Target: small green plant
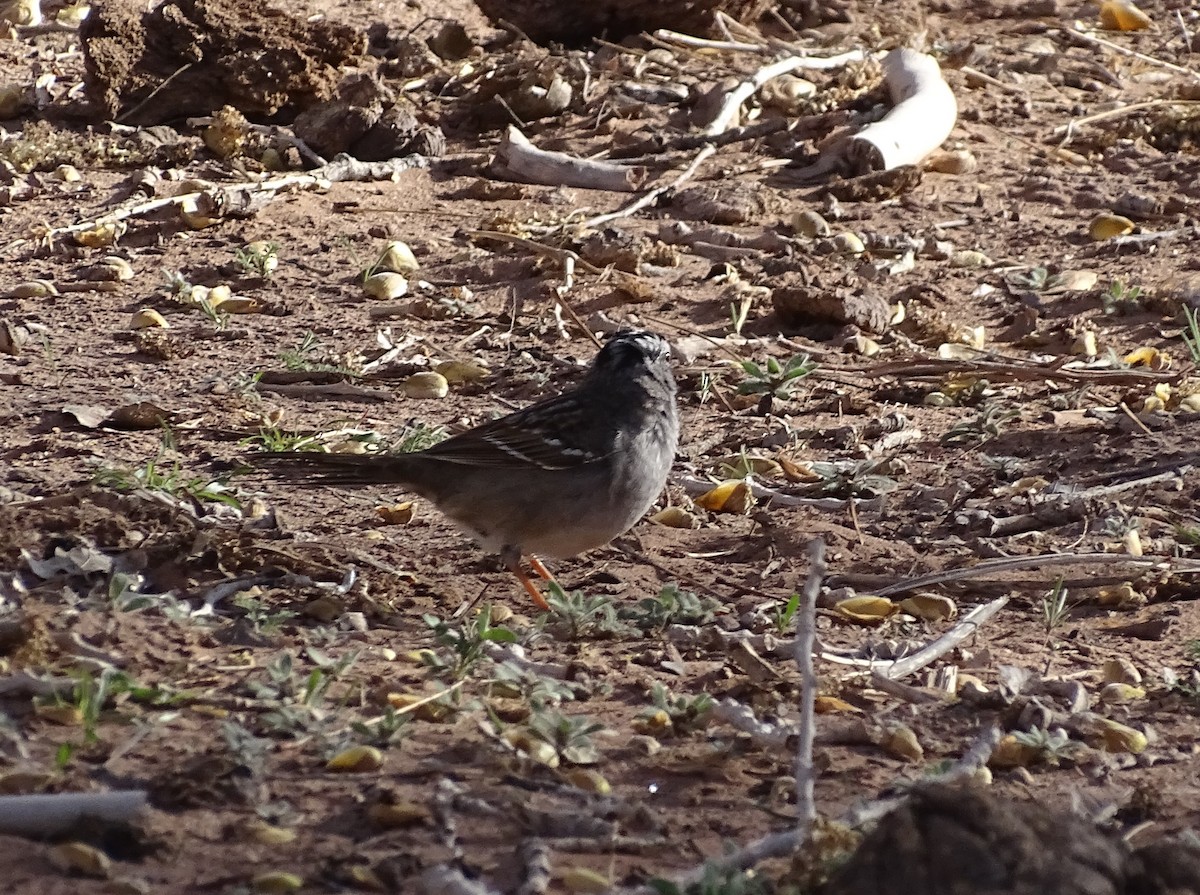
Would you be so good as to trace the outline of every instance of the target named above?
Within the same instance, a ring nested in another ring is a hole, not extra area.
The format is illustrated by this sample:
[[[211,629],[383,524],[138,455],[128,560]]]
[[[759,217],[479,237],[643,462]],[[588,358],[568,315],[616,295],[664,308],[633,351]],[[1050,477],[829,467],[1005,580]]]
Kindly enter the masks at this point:
[[[240,508],[240,502],[221,478],[211,479],[204,477],[185,477],[178,462],[165,470],[161,464],[163,450],[156,457],[148,460],[138,469],[102,466],[97,469],[93,477],[95,484],[121,491],[131,491],[140,489],[163,492],[176,498],[189,497],[199,502],[219,503],[236,508]]]
[[[1026,731],[1013,733],[1015,741],[1037,751],[1037,760],[1055,766],[1066,760],[1071,760],[1085,748],[1082,744],[1071,740],[1068,734],[1061,729],[1048,730],[1036,727]]]
[[[800,381],[812,373],[818,366],[810,360],[809,355],[797,354],[782,365],[775,358],[769,357],[765,363],[765,368],[750,360],[745,360],[740,362],[746,377],[738,386],[738,393],[743,395],[758,394],[770,395],[781,400],[788,400]]]
[[[980,445],[998,437],[1011,420],[1019,418],[1019,411],[1003,408],[996,404],[990,403],[981,406],[973,419],[961,421],[949,429],[941,438],[942,444],[953,444],[970,443]]]
[[[489,683],[490,695],[505,698],[524,700],[536,713],[543,710],[548,706],[557,705],[562,702],[575,700],[581,685],[539,675],[534,670],[506,661],[497,666]]]
[[[774,890],[752,870],[741,870],[717,867],[710,864],[705,867],[704,875],[701,881],[692,885],[682,888],[674,882],[661,878],[651,878],[646,884],[659,895],[767,895]]]
[[[710,621],[719,605],[715,600],[683,590],[673,583],[664,586],[657,596],[640,600],[635,606],[620,613],[621,617],[626,618],[642,630],[662,631],[672,624],[701,625]]]
[[[261,428],[257,435],[247,437],[239,442],[242,446],[257,446],[260,450],[276,452],[281,451],[315,451],[320,449],[320,443],[315,436],[285,431],[279,427]]]
[[[274,609],[268,606],[266,602],[246,593],[242,593],[233,598],[232,605],[242,610],[246,619],[250,624],[255,632],[266,635],[277,633],[283,623],[296,617],[297,613],[286,609]]]
[[[581,589],[567,593],[557,582],[549,582],[547,601],[555,617],[554,621],[560,621],[566,629],[565,635],[568,640],[576,640],[589,635],[609,635],[619,632],[622,626],[618,620],[615,606],[610,598],[603,596],[588,596]]]
[[[424,653],[426,664],[437,672],[447,674],[455,680],[464,679],[485,655],[485,644],[489,642],[510,643],[517,641],[515,633],[507,628],[491,625],[491,608],[485,606],[473,622],[462,627],[453,627],[435,615],[427,614],[422,616],[424,622],[432,630],[435,640],[444,650],[439,653]]]
[[[552,746],[563,761],[574,764],[593,764],[601,759],[592,738],[594,734],[605,729],[603,724],[584,716],[568,716],[556,711],[547,709],[533,714],[527,726],[533,735]]]
[[[1191,359],[1194,364],[1200,364],[1200,323],[1197,316],[1198,310],[1185,306],[1183,310],[1187,325],[1186,331],[1182,334]]]
[[[223,331],[227,329],[230,321],[230,315],[221,309],[219,305],[214,305],[211,301],[206,298],[200,298],[195,302],[196,306],[212,324],[215,329],[219,331]]]
[[[681,734],[703,729],[707,724],[715,702],[709,694],[701,693],[695,696],[677,696],[660,683],[655,682],[652,686],[651,695],[653,707],[650,711],[660,710],[666,713],[671,721],[673,730]]]
[[[357,721],[351,723],[350,728],[358,743],[382,748],[392,745],[403,737],[406,727],[412,716],[408,714],[401,715],[389,706],[383,715],[369,722]],[[340,752],[340,747],[334,750]]]
[[[263,668],[264,678],[247,680],[246,684],[254,698],[272,705],[271,710],[263,714],[262,719],[266,728],[277,733],[298,735],[308,733],[327,716],[322,707],[330,688],[357,659],[357,653],[351,653],[335,661],[310,648],[304,652],[315,665],[307,675],[296,674],[294,655],[284,650]]]
[[[1106,293],[1101,296],[1102,309],[1105,314],[1111,316],[1120,316],[1135,313],[1141,310],[1141,288],[1137,286],[1127,286],[1123,280],[1116,278],[1111,283]]]
[[[287,370],[300,372],[323,373],[333,373],[348,377],[358,377],[360,373],[343,363],[332,363],[315,360],[315,354],[320,347],[320,343],[315,333],[308,329],[301,337],[299,341],[293,348],[285,349],[279,353],[280,361]]]
[[[1192,547],[1200,546],[1200,527],[1179,524],[1174,527],[1174,536],[1176,541],[1181,545]]]
[[[1048,267],[1040,265],[1025,271],[1016,271],[1009,274],[1006,278],[1007,282],[1014,286],[1038,292],[1051,288],[1056,285],[1062,278],[1051,275]]]
[[[800,601],[799,593],[793,595],[784,603],[776,603],[772,609],[772,617],[777,633],[783,635],[792,630]]]
[[[255,241],[238,249],[235,254],[235,262],[248,274],[269,281],[278,267],[279,263],[278,253],[279,245],[274,242]]]
[[[426,449],[446,439],[447,433],[444,427],[438,426],[430,426],[420,423],[415,423],[405,427],[397,439],[393,441],[389,447],[389,453],[410,453]]]
[[[1054,630],[1064,624],[1070,618],[1070,609],[1067,604],[1068,590],[1065,586],[1063,576],[1059,576],[1050,592],[1043,597],[1041,603],[1043,627],[1047,635],[1051,634]]]

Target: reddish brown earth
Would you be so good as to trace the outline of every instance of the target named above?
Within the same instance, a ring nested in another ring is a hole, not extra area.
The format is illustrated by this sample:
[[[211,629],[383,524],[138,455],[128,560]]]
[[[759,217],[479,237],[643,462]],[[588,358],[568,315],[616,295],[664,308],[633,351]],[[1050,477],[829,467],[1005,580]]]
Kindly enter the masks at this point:
[[[47,232],[99,217],[125,199],[128,173],[142,163],[228,185],[260,176],[256,158],[218,159],[177,115],[166,148],[131,150],[70,93],[85,77],[78,33],[47,31],[0,42],[0,72],[15,84],[55,73],[50,107],[6,122],[0,156],[37,164],[0,211],[0,319],[14,344],[0,358],[0,787],[13,793],[148,788],[152,805],[129,831],[75,832],[114,860],[107,880],[60,870],[50,844],[0,836],[8,892],[247,891],[261,873],[295,873],[306,891],[413,891],[422,872],[457,856],[494,891],[513,891],[528,873],[518,846],[538,838],[548,847],[554,891],[567,891],[581,867],[623,886],[677,874],[790,823],[792,749],[766,745],[722,722],[671,731],[653,717],[652,689],[741,701],[763,720],[794,720],[800,686],[787,645],[755,665],[710,632],[776,633],[774,618],[807,577],[806,542],[825,539],[829,586],[870,594],[931,574],[1009,557],[1036,558],[1014,571],[991,566],[917,590],[950,598],[960,614],[1003,595],[1009,603],[971,638],[905,683],[933,684],[932,671],[952,667],[981,681],[987,694],[916,703],[880,689],[852,666],[819,660],[821,694],[843,700],[818,717],[816,809],[828,821],[958,760],[984,729],[1067,728],[1069,740],[992,772],[999,797],[1068,811],[1082,802],[1136,846],[1196,828],[1200,815],[1196,471],[1196,387],[1183,310],[1200,304],[1198,107],[1165,100],[1200,99],[1200,19],[1185,3],[1148,2],[1153,31],[1102,36],[1148,60],[1069,37],[1074,21],[1096,22],[1096,7],[1049,3],[864,4],[789,13],[797,36],[768,16],[762,27],[821,54],[896,46],[921,35],[942,61],[961,111],[947,148],[970,150],[979,169],[959,176],[928,171],[898,196],[840,201],[840,221],[828,209],[828,182],[800,183],[776,158],[814,159],[817,141],[881,101],[877,71],[809,73],[820,89],[793,132],[719,147],[671,201],[605,225],[612,233],[548,235],[538,228],[621,208],[631,195],[491,180],[486,163],[514,113],[497,101],[558,72],[575,87],[569,108],[523,127],[540,148],[643,157],[658,185],[679,174],[697,149],[651,151],[649,139],[690,133],[690,103],[631,102],[619,84],[682,85],[694,94],[771,61],[763,56],[676,51],[643,61],[645,41],[572,55],[504,41],[472,6],[451,4],[297,3],[288,12],[372,33],[389,99],[445,133],[447,156],[394,178],[288,191],[258,210],[193,231],[169,214],[134,218],[115,247],[88,248]],[[563,618],[540,618],[511,578],[424,504],[407,524],[385,524],[375,510],[403,494],[290,490],[239,467],[262,430],[308,434],[348,427],[395,439],[411,426],[468,426],[567,387],[596,350],[570,318],[554,320],[564,246],[583,254],[564,300],[583,321],[657,329],[676,341],[685,437],[664,504],[692,509],[697,528],[641,523],[613,546],[557,565],[559,580],[625,615],[619,630],[572,633]],[[613,274],[611,244],[656,237],[660,223],[695,218],[697,198],[731,204],[719,227],[745,236],[790,235],[793,214],[820,209],[836,231],[947,240],[992,262],[975,268],[919,254],[911,270],[889,273],[881,251],[848,258],[802,238],[729,256],[744,283],[860,306],[864,323],[903,302],[906,318],[869,335],[881,350],[865,356],[841,324],[782,321],[765,292],[755,297],[740,338],[731,338],[730,291],[711,251],[643,246],[638,278]],[[423,665],[418,650],[441,649],[423,615],[473,627],[482,606],[513,613],[502,622],[534,661],[551,664],[568,679],[501,687],[496,663],[481,659],[461,678]],[[440,313],[374,315],[356,276],[390,238],[413,246]],[[823,648],[886,655],[936,639],[956,624],[897,612],[875,627],[848,622],[831,608],[841,591],[824,598],[816,623]],[[764,500],[744,515],[692,508],[684,478],[713,478],[740,453],[779,461],[754,479],[781,494],[826,500],[802,506]],[[402,348],[381,374],[352,382],[375,395],[273,392],[286,357],[336,369],[361,367],[384,340]],[[388,695],[446,692],[438,709],[415,712],[382,749],[382,767],[352,774],[327,769],[331,756],[381,735]],[[786,359],[807,352],[819,369],[771,406],[738,395],[742,360]],[[527,722],[551,726],[556,714],[596,721],[592,756],[562,748],[557,769],[534,758]],[[491,372],[435,401],[407,397],[400,381],[415,369],[449,360],[478,362]],[[256,299],[267,313],[208,316],[171,298],[164,272]],[[697,646],[675,641],[649,611],[672,582],[710,607],[674,620],[701,630]],[[1114,210],[1172,238],[1120,245],[1088,238],[1092,218]],[[1108,750],[1076,715],[1082,698],[1090,712],[1145,734],[1141,753]],[[441,27],[430,15],[460,20],[472,47],[458,63],[413,51]],[[135,274],[109,291],[66,291],[106,255],[126,258]],[[1136,666],[1144,695],[1101,701],[1104,662],[1120,657]],[[267,279],[243,271],[234,255],[254,239],[278,244],[279,268]],[[798,864],[765,864],[754,885],[790,892],[812,879]],[[8,688],[20,674],[78,678],[55,700]],[[72,716],[109,665],[124,674],[93,719]],[[171,328],[136,336],[130,316],[148,306],[162,312]],[[1120,103],[1150,105],[1077,126],[1066,145],[1056,129]],[[1062,575],[1070,613],[1048,625],[1044,607]],[[8,291],[35,278],[57,282],[60,294],[30,298]],[[922,755],[885,747],[897,725],[912,730]],[[982,326],[982,351],[938,350]],[[1053,276],[1093,271],[1096,284],[1069,292]],[[1153,368],[1126,360],[1139,347],[1167,353]],[[161,477],[155,488],[127,487],[151,462]],[[1093,361],[1069,350],[1089,330],[1098,344]],[[513,234],[545,249],[472,235],[480,229]],[[843,463],[840,479],[806,473],[807,464]],[[1017,668],[1036,678],[1020,695],[1005,689]],[[253,826],[262,820],[290,832],[280,845]],[[234,507],[210,499],[213,481],[228,487]],[[1056,566],[1035,559],[1059,553],[1090,554]],[[1143,561],[1128,556],[1130,530],[1138,532]],[[77,183],[54,175],[63,162],[80,171]],[[56,574],[43,561],[76,548]],[[399,805],[399,820],[380,822],[381,805]],[[1053,500],[1051,487],[1089,493]],[[1129,600],[1105,602],[1127,582]]]

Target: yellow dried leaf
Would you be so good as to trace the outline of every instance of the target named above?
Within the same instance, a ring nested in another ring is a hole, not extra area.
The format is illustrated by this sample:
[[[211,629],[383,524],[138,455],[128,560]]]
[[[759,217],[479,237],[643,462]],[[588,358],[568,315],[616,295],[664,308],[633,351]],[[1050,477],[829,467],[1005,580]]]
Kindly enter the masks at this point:
[[[716,487],[695,499],[695,505],[713,512],[728,512],[738,514],[746,514],[755,503],[750,486],[746,481],[738,479],[724,481]]]
[[[834,611],[842,617],[862,624],[875,625],[880,624],[898,611],[898,607],[889,599],[877,596],[864,595],[847,598],[837,603],[834,607]]]
[[[899,724],[886,731],[881,744],[884,749],[891,754],[912,762],[922,761],[924,757],[924,751],[914,731],[906,725]]]
[[[304,885],[302,877],[295,874],[279,871],[257,874],[251,881],[252,888],[257,892],[264,893],[264,895],[282,895],[299,890]]]
[[[1133,608],[1143,605],[1147,602],[1147,597],[1135,589],[1130,582],[1124,582],[1114,587],[1100,589],[1097,594],[1098,603],[1102,606],[1121,608]]]
[[[681,507],[675,506],[668,506],[661,511],[651,516],[651,521],[667,527],[686,529],[694,529],[699,527],[700,523],[694,514]]]
[[[1126,364],[1132,366],[1144,366],[1154,370],[1164,370],[1169,368],[1171,362],[1168,354],[1150,346],[1142,346],[1127,354],[1123,359]]]
[[[264,312],[265,307],[264,303],[256,298],[241,296],[233,296],[218,303],[221,313],[234,314],[256,314]],[[209,300],[212,305],[212,294],[217,288],[213,288],[210,292]]]
[[[612,882],[604,875],[588,868],[578,867],[574,867],[564,870],[559,879],[564,888],[570,892],[582,895],[598,895],[609,891],[612,887]]]
[[[90,845],[75,840],[54,846],[50,851],[50,860],[63,870],[93,877],[104,878],[110,875],[112,867],[112,861],[105,853]]]
[[[1135,228],[1134,222],[1128,218],[1118,215],[1106,213],[1101,213],[1092,219],[1089,225],[1089,237],[1095,241],[1104,241],[1116,237],[1132,233]]]
[[[368,818],[378,826],[389,829],[394,829],[423,823],[428,817],[428,813],[424,806],[411,802],[385,803],[380,802],[370,806],[367,811]]]
[[[154,328],[169,328],[169,324],[158,311],[152,308],[142,308],[133,314],[130,321],[131,328],[136,330]]]
[[[418,719],[435,723],[444,721],[454,713],[451,706],[437,699],[429,700],[429,694],[401,693],[389,693],[386,698],[387,702],[393,709],[412,715]]]
[[[381,751],[373,746],[359,745],[348,748],[337,754],[327,762],[326,768],[333,771],[346,772],[366,772],[378,770],[383,765],[383,755]]]
[[[1133,754],[1139,754],[1147,748],[1148,740],[1145,734],[1133,728],[1108,719],[1100,719],[1100,730],[1105,751]]]
[[[817,714],[826,714],[846,712],[859,713],[861,710],[849,703],[837,697],[817,695],[814,700],[814,709]]]
[[[411,500],[398,503],[376,507],[375,513],[385,525],[407,525],[414,517],[414,504]]]
[[[957,613],[957,607],[954,601],[946,596],[935,594],[916,594],[900,602],[900,608],[904,611],[926,621],[939,621],[953,618]]]
[[[1099,11],[1099,21],[1102,28],[1107,30],[1124,31],[1144,30],[1152,26],[1152,19],[1138,7],[1128,0],[1105,0]]]

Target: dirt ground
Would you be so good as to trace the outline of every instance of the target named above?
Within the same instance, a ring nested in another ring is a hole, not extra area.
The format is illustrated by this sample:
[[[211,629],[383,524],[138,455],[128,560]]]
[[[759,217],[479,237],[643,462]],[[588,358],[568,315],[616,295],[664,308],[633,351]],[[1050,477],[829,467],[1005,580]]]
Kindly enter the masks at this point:
[[[1200,303],[1200,14],[1176,0],[1146,2],[1149,30],[1101,33],[1095,4],[992,2],[797,4],[763,17],[761,32],[822,56],[914,44],[938,57],[960,108],[945,159],[880,187],[798,176],[830,135],[887,108],[876,63],[797,72],[817,85],[811,98],[769,91],[753,103],[759,136],[719,145],[674,192],[638,212],[579,227],[681,174],[699,153],[697,106],[776,57],[769,52],[700,50],[637,38],[567,50],[511,41],[468,3],[291,2],[282,25],[254,4],[181,2],[140,55],[143,19],[112,6],[83,30],[36,28],[0,42],[2,81],[43,91],[0,128],[0,760],[0,793],[148,790],[150,806],[134,820],[37,842],[0,835],[5,892],[422,891],[593,891],[673,878],[791,823],[798,692],[788,600],[807,581],[809,539],[825,541],[828,569],[815,623],[820,644],[815,797],[827,844],[804,860],[770,862],[709,892],[809,891],[854,841],[840,832],[856,810],[948,769],[994,725],[1006,736],[990,762],[991,791],[1009,802],[1077,812],[1135,847],[1166,841],[1200,823],[1200,638],[1196,431],[1200,402],[1188,316]],[[674,343],[684,441],[662,506],[685,510],[554,568],[568,596],[542,617],[515,582],[428,506],[387,491],[292,490],[246,468],[239,458],[308,437],[401,444],[477,423],[568,387],[595,351],[576,320],[600,333],[630,326],[660,331]],[[489,160],[514,120],[538,147],[645,166],[640,193],[511,183],[492,174]],[[247,197],[232,186],[302,172],[304,156],[390,141],[426,150],[426,164]],[[903,657],[955,630],[968,612],[1005,597],[1005,605],[899,687],[868,676],[862,662]],[[225,188],[223,206],[132,215],[113,233],[82,225],[198,178]],[[392,239],[409,244],[419,264],[405,297],[369,297],[359,275]],[[303,149],[232,122],[221,134],[183,120],[236,105],[254,123],[296,125]],[[760,498],[742,512],[693,504],[703,489],[751,470]],[[204,27],[243,27],[236,50],[203,77]],[[312,112],[353,69],[378,75],[340,93],[348,104]],[[816,369],[788,383],[765,367],[803,354]],[[412,373],[446,372],[448,395],[423,397]],[[833,235],[808,238],[796,216],[816,211]],[[224,308],[190,288],[228,286],[239,299]],[[272,77],[249,68],[281,38]],[[437,881],[449,863],[483,888]],[[192,58],[175,82],[162,66]],[[311,34],[336,35],[304,57]],[[848,609],[851,596],[894,596]],[[168,325],[138,327],[144,308]],[[738,705],[759,723],[734,725]]]

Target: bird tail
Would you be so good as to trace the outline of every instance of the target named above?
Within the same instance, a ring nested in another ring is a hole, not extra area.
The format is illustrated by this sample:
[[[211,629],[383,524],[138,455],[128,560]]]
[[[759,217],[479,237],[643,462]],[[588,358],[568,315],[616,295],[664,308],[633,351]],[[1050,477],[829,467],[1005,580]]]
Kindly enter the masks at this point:
[[[319,486],[352,487],[384,483],[403,484],[408,481],[409,458],[400,455],[325,453],[297,451],[271,451],[250,455],[244,458],[250,466],[267,471],[273,478],[303,486]]]

